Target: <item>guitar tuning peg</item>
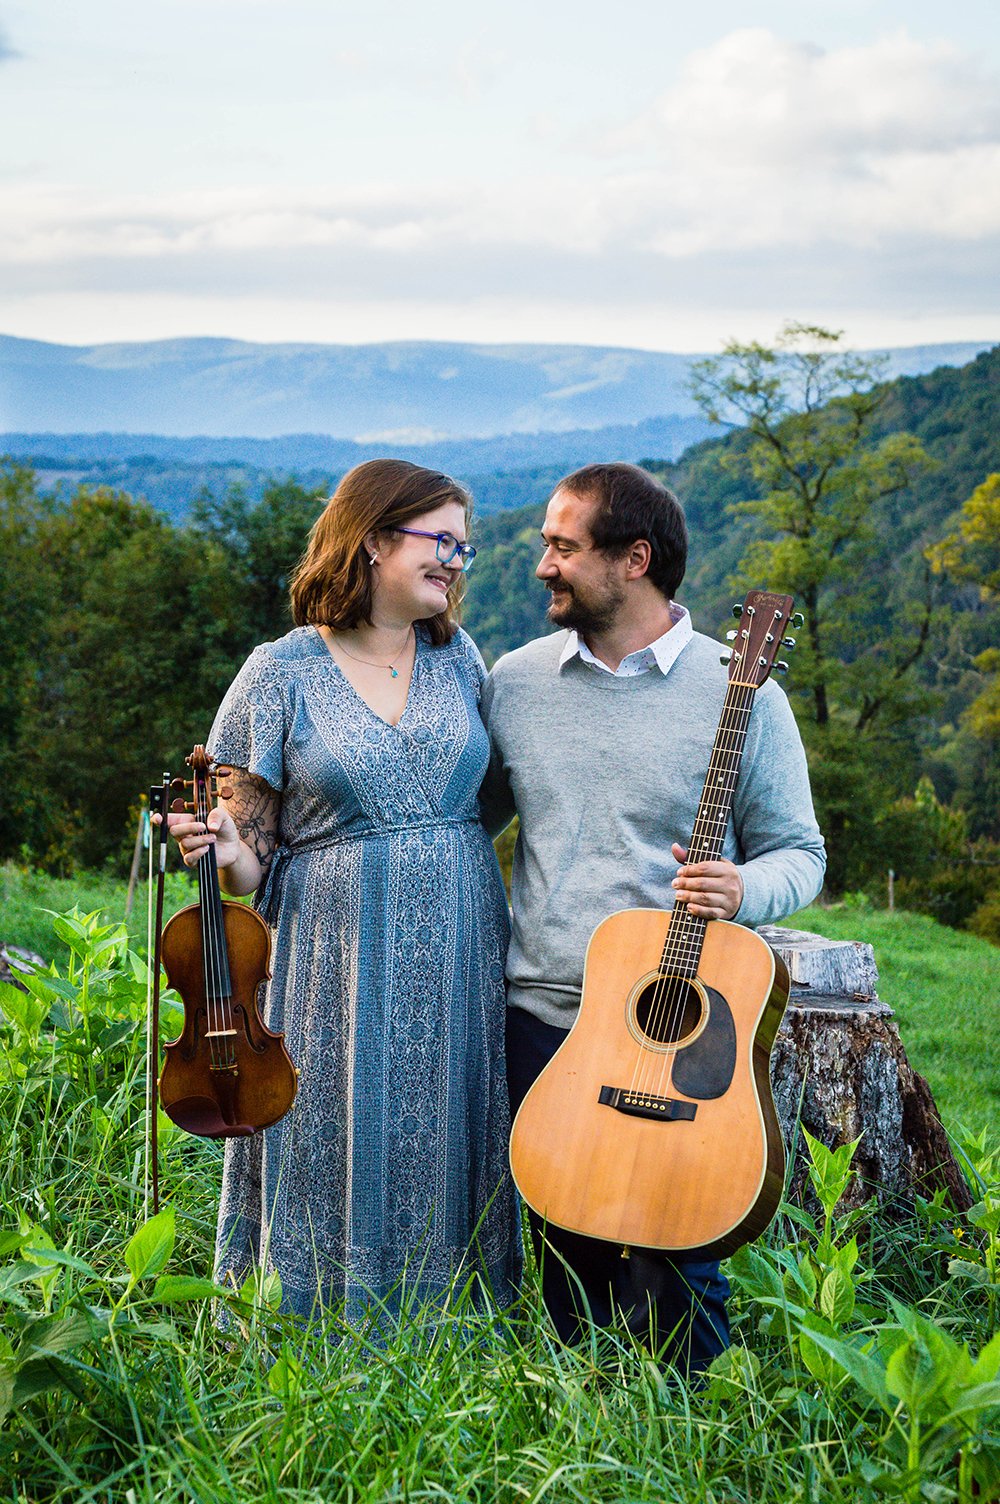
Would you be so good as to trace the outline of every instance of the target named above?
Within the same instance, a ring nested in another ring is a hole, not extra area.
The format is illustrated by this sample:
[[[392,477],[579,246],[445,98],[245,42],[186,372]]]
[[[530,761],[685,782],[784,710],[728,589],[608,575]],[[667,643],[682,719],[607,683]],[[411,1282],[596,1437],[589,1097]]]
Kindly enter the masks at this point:
[[[805,623],[804,615],[800,612],[794,612],[790,619],[789,623],[793,628],[798,629],[802,628]]]
[[[781,639],[781,646],[792,650],[796,645],[796,640],[795,638],[787,636]]]
[[[732,615],[737,619],[741,618],[743,611],[743,607],[742,603],[738,602],[733,604]]]
[[[777,661],[774,666],[775,672],[784,674],[787,673],[789,666],[787,662],[781,661]]]
[[[724,666],[728,666],[733,658],[732,650],[727,650],[720,655],[719,663]]]
[[[726,641],[732,642],[736,640],[738,633],[736,629],[731,629],[725,633]]]

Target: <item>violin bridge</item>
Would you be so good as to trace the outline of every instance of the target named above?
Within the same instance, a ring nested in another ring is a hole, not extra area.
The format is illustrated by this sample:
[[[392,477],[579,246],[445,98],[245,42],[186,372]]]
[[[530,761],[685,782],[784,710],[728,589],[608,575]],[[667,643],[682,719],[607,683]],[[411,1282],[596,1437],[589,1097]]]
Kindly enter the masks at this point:
[[[204,1037],[207,1038],[217,1038],[231,1036],[235,1037],[238,1031],[234,1028],[229,1029],[215,1030],[207,1030]]]

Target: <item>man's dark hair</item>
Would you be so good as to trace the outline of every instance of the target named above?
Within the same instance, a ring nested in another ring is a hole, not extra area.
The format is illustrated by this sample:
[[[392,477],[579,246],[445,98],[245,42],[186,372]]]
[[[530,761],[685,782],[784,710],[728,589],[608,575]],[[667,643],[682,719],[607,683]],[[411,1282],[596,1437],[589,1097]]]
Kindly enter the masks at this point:
[[[565,477],[555,489],[562,489],[582,499],[593,498],[598,505],[590,530],[595,547],[614,556],[622,556],[637,540],[644,539],[650,544],[651,558],[646,577],[669,599],[673,598],[685,575],[688,541],[684,515],[678,500],[670,490],[648,472],[633,464],[614,462],[588,465]]]

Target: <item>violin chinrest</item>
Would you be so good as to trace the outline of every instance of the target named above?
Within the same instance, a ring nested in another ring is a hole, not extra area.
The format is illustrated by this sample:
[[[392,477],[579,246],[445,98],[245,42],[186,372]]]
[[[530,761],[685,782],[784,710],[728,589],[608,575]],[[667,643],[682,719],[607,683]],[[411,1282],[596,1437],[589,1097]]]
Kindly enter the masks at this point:
[[[226,1123],[216,1099],[200,1095],[192,1095],[177,1099],[165,1110],[172,1121],[184,1131],[196,1136],[211,1138],[230,1138],[250,1136],[257,1131],[252,1125]]]

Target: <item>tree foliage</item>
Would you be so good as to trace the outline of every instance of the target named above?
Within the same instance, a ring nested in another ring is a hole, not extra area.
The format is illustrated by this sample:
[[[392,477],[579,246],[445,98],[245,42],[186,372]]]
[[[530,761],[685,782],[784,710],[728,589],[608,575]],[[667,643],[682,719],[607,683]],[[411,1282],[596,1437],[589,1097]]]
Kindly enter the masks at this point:
[[[921,578],[900,569],[885,535],[887,515],[915,477],[932,464],[918,440],[903,431],[873,438],[872,424],[884,397],[878,359],[842,349],[840,334],[811,325],[788,324],[773,344],[731,342],[720,355],[695,364],[693,382],[695,399],[712,421],[741,425],[740,443],[718,450],[718,460],[746,486],[746,495],[728,505],[731,517],[752,521],[733,575],[738,585],[761,584],[793,595],[805,619],[795,663],[795,688],[809,691],[809,711],[799,699],[800,721],[813,757],[817,801],[830,846],[830,880],[836,890],[850,881],[847,852],[864,836],[858,822],[871,820],[873,788],[886,783],[885,763],[895,763],[902,786],[915,774],[913,759],[899,730],[920,708],[921,693],[912,670],[926,648],[933,624],[934,601],[928,568]],[[887,592],[901,597],[889,629],[872,630]],[[878,732],[878,744],[863,744]]]

